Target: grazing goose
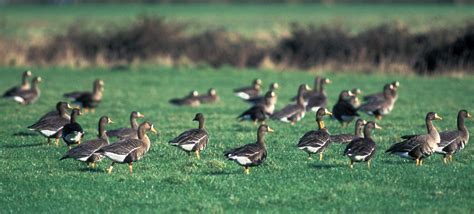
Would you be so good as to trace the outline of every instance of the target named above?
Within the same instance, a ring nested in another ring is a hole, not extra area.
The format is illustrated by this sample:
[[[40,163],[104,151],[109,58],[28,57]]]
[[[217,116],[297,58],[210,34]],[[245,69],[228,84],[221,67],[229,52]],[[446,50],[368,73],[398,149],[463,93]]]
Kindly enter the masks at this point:
[[[440,136],[436,128],[431,121],[435,120],[439,120],[443,119],[434,112],[429,112],[426,116],[426,125],[428,133],[427,134],[415,135],[402,136],[404,141],[397,143],[393,145],[386,151],[387,153],[399,155],[400,157],[409,159],[416,160],[416,165],[421,167],[423,159],[431,155],[437,148],[440,141]]]
[[[329,84],[332,82],[327,78],[321,78],[318,91],[317,93],[313,93],[307,100],[306,111],[311,111],[315,112],[320,108],[326,108],[327,104],[327,95],[325,91],[324,86],[325,84]]]
[[[364,130],[364,137],[355,139],[348,144],[345,149],[343,155],[349,157],[350,161],[350,168],[354,168],[353,167],[354,162],[367,162],[368,168],[370,169],[371,162],[371,158],[372,158],[376,151],[376,145],[375,141],[371,137],[371,132],[373,128],[380,129],[382,128],[375,123],[376,122],[370,121],[365,125]]]
[[[234,89],[233,92],[234,90],[235,95],[245,100],[247,100],[257,96],[259,96],[261,89],[262,81],[259,79],[255,79],[253,82],[252,86],[245,87],[241,88]]]
[[[183,105],[195,107],[200,105],[200,102],[198,98],[198,92],[196,91],[191,91],[188,96],[186,96],[182,98],[175,98],[170,100],[169,102],[174,105],[181,106],[185,106]]]
[[[375,119],[381,120],[383,116],[389,114],[393,109],[395,101],[394,99],[393,92],[395,89],[392,84],[388,84],[384,86],[384,99],[371,102],[368,102],[361,105],[358,109],[359,110],[368,114],[369,115],[373,115],[377,118]]]
[[[257,143],[247,144],[243,146],[229,150],[224,152],[224,156],[229,160],[233,160],[239,165],[244,167],[244,174],[250,174],[250,167],[258,166],[263,163],[266,159],[267,155],[266,144],[265,146],[264,136],[266,132],[274,132],[267,124],[263,124],[259,126],[257,133]]]
[[[145,116],[139,112],[135,111],[132,111],[130,115],[130,122],[131,126],[130,128],[126,128],[126,127],[113,130],[110,130],[106,133],[108,137],[115,137],[120,139],[121,140],[127,138],[138,139],[137,133],[138,127],[137,118],[142,118]]]
[[[59,146],[59,140],[62,135],[62,130],[64,126],[70,122],[70,116],[66,113],[66,108],[70,108],[69,104],[65,106],[63,102],[59,102],[56,106],[57,107],[58,115],[49,115],[44,115],[42,118],[32,125],[28,127],[30,130],[39,132],[40,133],[47,138],[48,145],[50,145],[50,139],[55,137],[55,142],[56,146]]]
[[[95,112],[95,108],[97,108],[102,99],[104,90],[104,81],[99,79],[98,79],[94,81],[93,86],[93,90],[92,92],[86,91],[77,91],[64,94],[63,96],[74,100],[73,102],[80,105],[84,110],[85,112],[89,112],[89,108],[92,112]]]
[[[276,95],[274,91],[270,91],[265,94],[265,102],[253,106],[245,111],[240,115],[238,116],[238,120],[241,121],[246,120],[250,120],[254,122],[254,124],[265,121],[273,112],[275,108],[276,98],[277,100]]]
[[[356,139],[364,137],[363,136],[362,130],[364,129],[364,125],[366,124],[366,121],[362,119],[358,119],[355,124],[355,130],[354,134],[345,134],[331,135],[330,138],[331,143],[335,143],[344,144],[348,143]]]
[[[345,127],[357,117],[359,117],[357,110],[350,101],[353,96],[354,98],[354,93],[353,95],[351,91],[345,90],[340,93],[337,103],[334,105],[332,113],[333,113],[333,118],[339,121],[343,127]]]
[[[323,159],[323,153],[326,148],[330,142],[330,135],[327,129],[324,124],[323,117],[327,115],[331,115],[333,114],[324,108],[320,108],[316,113],[316,121],[318,124],[319,129],[317,130],[310,131],[304,134],[300,139],[297,145],[298,148],[308,153],[308,159],[311,160],[311,155],[314,153],[319,153],[321,162]]]
[[[194,152],[199,160],[200,158],[200,153],[206,146],[209,140],[209,136],[207,132],[204,127],[205,123],[205,119],[202,113],[197,113],[192,121],[198,121],[199,125],[197,129],[191,129],[186,131],[182,133],[177,137],[170,141],[169,142],[170,145],[175,146],[180,148],[189,154],[190,152]]]
[[[9,98],[14,96],[19,93],[19,92],[28,90],[31,88],[30,84],[28,80],[28,77],[32,76],[32,75],[31,71],[27,70],[28,71],[24,71],[22,75],[22,81],[21,85],[17,86],[15,86],[9,89],[3,94],[3,98]]]
[[[99,119],[98,126],[98,135],[96,139],[86,141],[71,149],[59,160],[63,160],[69,158],[74,159],[78,161],[85,162],[90,168],[95,168],[97,162],[103,159],[103,155],[97,152],[102,148],[110,143],[106,134],[105,125],[108,124],[113,123],[111,119],[107,116],[103,116]]]
[[[151,144],[150,140],[146,134],[146,132],[150,131],[157,135],[157,132],[154,127],[155,126],[148,121],[141,123],[137,131],[138,139],[124,139],[113,144],[108,145],[101,148],[98,152],[103,155],[112,160],[111,164],[107,170],[107,173],[111,173],[115,163],[127,163],[129,166],[129,170],[132,175],[133,171],[133,163],[139,160],[149,151]]]
[[[84,132],[80,124],[76,122],[77,118],[77,116],[81,115],[81,113],[79,109],[73,109],[70,118],[70,123],[65,125],[62,130],[62,137],[64,141],[67,145],[69,149],[71,149],[71,145],[78,144],[80,144],[80,142],[84,135]]]
[[[277,120],[290,123],[293,125],[300,120],[305,116],[305,108],[303,96],[303,92],[306,90],[309,90],[309,87],[305,84],[303,84],[299,86],[298,91],[298,99],[296,104],[292,104],[288,105],[282,109],[272,114],[271,118]]]
[[[449,161],[452,161],[452,155],[462,150],[469,141],[469,133],[464,121],[467,118],[472,118],[471,114],[465,110],[460,110],[458,114],[457,121],[457,130],[441,132],[440,135],[441,140],[439,145],[435,152],[444,155],[443,161],[446,163]]]
[[[372,102],[377,101],[384,100],[384,91],[381,91],[383,92],[372,94],[370,94],[363,97],[363,100],[367,102]],[[401,84],[397,81],[395,81],[391,83],[388,84],[391,84],[393,88],[398,89],[398,88],[400,85]],[[396,90],[391,92],[394,93],[391,95],[395,98],[392,98],[396,101],[398,98],[398,94],[397,96]]]
[[[217,96],[217,92],[214,88],[210,88],[208,91],[208,93],[204,95],[201,95],[197,96],[197,98],[200,102],[201,103],[214,103],[218,101],[220,99],[218,95]]]
[[[252,104],[255,105],[270,105],[270,104],[267,103],[267,96],[269,92],[273,92],[274,95],[271,101],[271,105],[274,107],[276,105],[277,101],[277,97],[275,92],[278,87],[279,89],[279,87],[278,83],[272,83],[270,86],[269,90],[263,96],[259,96],[246,100],[247,102]],[[273,113],[273,110],[269,111],[269,112]]]
[[[32,86],[31,88],[27,90],[23,90],[18,92],[12,96],[13,100],[23,105],[26,105],[31,104],[37,101],[39,98],[41,94],[39,87],[39,83],[43,81],[42,80],[41,77],[34,77],[32,81]]]

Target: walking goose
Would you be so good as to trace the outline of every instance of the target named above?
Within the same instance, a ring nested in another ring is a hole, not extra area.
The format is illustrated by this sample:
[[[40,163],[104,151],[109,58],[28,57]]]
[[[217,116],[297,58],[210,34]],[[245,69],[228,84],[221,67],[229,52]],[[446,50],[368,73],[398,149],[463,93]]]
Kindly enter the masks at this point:
[[[319,129],[317,130],[310,131],[304,134],[300,139],[297,145],[298,148],[308,153],[308,159],[311,160],[311,155],[315,153],[320,153],[320,160],[324,159],[323,158],[323,153],[326,148],[330,142],[330,135],[327,129],[324,124],[323,117],[327,115],[332,115],[332,113],[328,111],[324,108],[320,108],[316,113],[316,121],[318,125]]]
[[[80,124],[76,122],[77,118],[81,113],[79,109],[73,109],[70,118],[70,123],[65,125],[62,130],[62,137],[69,149],[71,149],[71,145],[80,144],[82,139],[84,135],[84,132]]]
[[[197,129],[191,129],[186,131],[182,133],[177,137],[170,141],[169,142],[170,145],[175,146],[180,148],[189,154],[191,152],[195,152],[197,159],[200,159],[200,151],[204,150],[209,140],[209,136],[207,132],[204,127],[205,123],[205,119],[202,113],[197,113],[192,121],[198,121],[199,125]]]
[[[51,115],[49,116],[45,114],[42,118],[32,125],[28,127],[30,130],[38,132],[47,138],[48,145],[50,145],[50,139],[55,137],[55,142],[56,146],[59,146],[59,140],[62,135],[62,130],[64,126],[70,122],[70,116],[67,114],[64,103],[60,102],[55,106],[57,107],[58,115],[55,116]],[[70,107],[68,104],[66,107]]]
[[[370,170],[371,163],[371,159],[376,151],[376,145],[375,141],[371,137],[371,132],[373,128],[380,129],[382,128],[375,123],[376,122],[370,121],[365,125],[364,130],[364,137],[355,139],[348,144],[345,149],[343,155],[348,157],[350,160],[350,168],[354,168],[353,167],[354,162],[367,162],[368,167]]]
[[[461,151],[466,145],[469,141],[469,132],[465,124],[464,119],[472,117],[470,113],[465,110],[459,110],[457,118],[457,130],[441,132],[440,135],[441,140],[439,145],[435,152],[444,155],[443,161],[446,163],[449,161],[452,161],[452,155],[456,153]]]

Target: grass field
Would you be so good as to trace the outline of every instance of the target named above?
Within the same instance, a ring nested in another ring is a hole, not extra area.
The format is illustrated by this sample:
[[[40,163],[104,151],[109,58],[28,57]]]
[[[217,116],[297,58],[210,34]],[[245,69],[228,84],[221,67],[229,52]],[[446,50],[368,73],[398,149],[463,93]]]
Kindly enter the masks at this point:
[[[19,6],[0,6],[0,35],[18,38],[45,37],[55,33],[63,33],[71,23],[79,22],[85,24],[86,28],[101,29],[107,26],[123,26],[133,21],[140,15],[155,15],[162,16],[174,21],[189,23],[190,31],[200,31],[215,28],[224,28],[233,32],[238,32],[248,36],[258,36],[262,34],[279,36],[288,32],[289,23],[294,22],[301,24],[328,25],[332,26],[337,25],[356,32],[384,23],[393,22],[398,22],[409,27],[412,31],[426,31],[432,28],[449,26],[454,27],[460,27],[473,18],[474,5],[414,4],[373,4],[345,5],[297,4],[293,5],[281,4],[260,5],[250,4],[175,4],[153,5],[91,5],[48,6],[29,5]]]
[[[463,107],[473,112],[474,76],[460,78],[442,77],[386,76],[359,74],[325,74],[334,82],[326,88],[333,106],[339,90],[359,87],[366,93],[380,90],[383,84],[396,79],[401,82],[400,97],[392,114],[379,123],[383,130],[376,130],[373,134],[379,148],[370,171],[364,164],[358,164],[351,171],[348,167],[348,160],[341,155],[343,146],[333,145],[327,150],[324,161],[306,161],[306,154],[295,147],[296,142],[305,132],[315,128],[314,115],[310,114],[294,126],[273,121],[268,124],[277,132],[266,135],[269,158],[261,167],[253,168],[250,175],[243,175],[241,167],[224,159],[223,150],[255,141],[257,128],[250,123],[239,123],[234,118],[248,106],[232,94],[232,88],[248,84],[253,78],[260,77],[266,85],[275,80],[280,83],[278,108],[286,105],[300,83],[312,84],[314,74],[300,72],[238,71],[228,68],[216,70],[199,69],[195,70],[153,67],[114,72],[104,69],[72,70],[65,68],[33,69],[34,74],[44,77],[41,99],[34,105],[23,107],[4,100],[0,100],[0,162],[2,169],[0,176],[0,213],[21,212],[139,212],[232,212],[243,213],[252,212],[277,213],[318,211],[331,212],[439,212],[474,213],[474,189],[473,172],[474,148],[471,144],[448,165],[443,164],[440,156],[436,155],[427,159],[422,167],[383,152],[391,144],[398,141],[401,135],[425,132],[424,117],[427,111],[436,111],[445,119],[434,124],[441,130],[455,129],[457,111]],[[153,145],[144,159],[135,164],[133,176],[129,174],[127,165],[118,165],[111,176],[103,172],[110,162],[104,159],[96,170],[89,170],[82,163],[71,160],[58,161],[68,148],[63,144],[59,147],[47,146],[44,138],[25,129],[41,115],[52,108],[64,92],[91,88],[91,82],[96,78],[103,78],[106,84],[105,96],[98,112],[79,117],[79,121],[87,132],[85,139],[95,138],[98,117],[108,115],[116,122],[108,128],[128,126],[129,111],[136,110],[142,112],[158,129],[160,137],[151,136]],[[207,127],[212,139],[199,161],[166,143],[185,129],[196,127],[196,123],[191,121],[196,112],[203,112],[207,118]],[[222,99],[220,103],[193,108],[171,106],[166,102],[170,98],[183,95],[194,89],[204,92],[211,86],[216,88]],[[20,68],[0,68],[0,92],[19,82]],[[352,127],[343,129],[334,121],[326,121],[331,133],[352,132]],[[473,121],[466,121],[472,133]]]

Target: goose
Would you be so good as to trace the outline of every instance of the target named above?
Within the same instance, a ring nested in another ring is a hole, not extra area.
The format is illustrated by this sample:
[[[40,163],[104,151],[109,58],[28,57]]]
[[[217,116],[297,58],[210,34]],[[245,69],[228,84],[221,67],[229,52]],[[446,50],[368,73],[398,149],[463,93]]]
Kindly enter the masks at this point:
[[[39,98],[41,94],[39,87],[39,83],[43,82],[42,81],[42,78],[38,76],[34,77],[32,81],[31,88],[27,90],[18,91],[16,94],[12,95],[13,100],[23,105],[28,105],[36,102]]]
[[[259,79],[255,79],[252,84],[252,86],[245,87],[234,89],[234,94],[242,99],[247,100],[257,96],[259,96],[261,89],[262,81]]]
[[[272,114],[271,118],[277,120],[284,122],[290,123],[293,125],[300,120],[305,116],[305,108],[303,96],[303,92],[306,90],[310,90],[309,87],[305,84],[303,84],[299,86],[298,91],[298,99],[296,104],[290,104],[286,106],[282,109]]]
[[[10,98],[14,96],[19,93],[19,92],[28,90],[31,88],[30,84],[28,80],[28,77],[32,76],[32,72],[28,70],[22,73],[22,81],[21,85],[17,86],[15,86],[9,89],[3,94],[3,98]]]
[[[348,157],[350,160],[350,168],[354,168],[353,167],[354,162],[367,162],[368,168],[370,168],[371,164],[371,159],[375,153],[377,148],[375,141],[371,137],[371,132],[373,128],[378,129],[382,128],[372,120],[365,125],[364,130],[364,137],[355,139],[348,144],[345,149],[343,155]]]
[[[237,117],[239,121],[250,120],[254,122],[254,124],[265,121],[269,116],[273,114],[275,107],[276,100],[276,96],[275,92],[271,91],[270,91],[265,94],[265,102],[253,106],[245,111],[240,115]]]
[[[56,105],[58,113],[58,115],[54,116],[51,115],[49,116],[46,115],[32,125],[28,127],[30,130],[38,132],[47,138],[48,145],[50,145],[51,138],[55,138],[55,142],[56,146],[59,146],[59,140],[62,135],[62,130],[64,126],[70,122],[70,117],[67,113],[63,103],[60,102]],[[70,107],[67,104],[66,107]]]
[[[84,135],[84,132],[80,124],[76,122],[77,118],[77,116],[81,115],[81,114],[80,110],[76,108],[77,109],[73,109],[70,118],[70,123],[65,125],[64,126],[62,130],[62,137],[64,141],[67,145],[69,149],[71,149],[71,145],[78,144],[80,144],[82,139]]]
[[[264,94],[266,95],[261,96],[257,96],[253,98],[251,98],[245,101],[253,105],[262,105],[266,104],[267,100],[267,94],[273,92],[274,95],[276,90],[277,89],[279,88],[279,84],[277,83],[272,83],[269,88],[269,90]],[[273,107],[275,105],[277,101],[277,97],[275,95],[272,100]]]
[[[384,91],[383,91],[379,93],[370,94],[363,97],[363,101],[370,102],[378,101],[383,100],[384,100]],[[395,81],[388,84],[391,84],[393,88],[398,89],[398,88],[400,85],[401,84],[397,81]],[[396,101],[398,99],[398,95],[396,92],[396,90],[391,92],[394,94],[392,94],[393,98]]]
[[[200,102],[201,103],[214,103],[218,101],[220,99],[218,95],[217,96],[217,92],[214,88],[210,88],[208,91],[208,93],[204,95],[198,95],[197,98]]]
[[[317,93],[313,93],[307,100],[306,109],[306,111],[311,111],[315,112],[320,108],[326,108],[327,104],[327,95],[324,88],[325,86],[325,84],[329,84],[332,83],[330,79],[326,78],[321,78],[319,86],[319,89]]]
[[[395,102],[394,93],[395,89],[392,84],[386,84],[384,87],[384,99],[371,102],[367,102],[361,105],[358,109],[360,111],[364,112],[369,115],[373,115],[377,118],[375,119],[381,120],[383,116],[389,114],[393,109]]]
[[[170,100],[169,102],[174,105],[181,106],[188,106],[195,107],[199,106],[201,102],[200,101],[198,98],[198,94],[199,95],[197,91],[191,91],[188,96],[186,96],[182,98],[175,98]]]
[[[330,138],[331,143],[335,143],[344,144],[348,143],[356,139],[364,137],[362,132],[366,123],[368,123],[366,121],[362,119],[358,119],[355,124],[355,129],[354,134],[343,134],[331,135]]]
[[[440,143],[435,151],[436,153],[445,155],[444,156],[443,160],[445,164],[449,161],[452,161],[452,155],[462,150],[466,145],[469,141],[469,132],[465,124],[464,119],[472,117],[470,113],[465,110],[459,110],[457,118],[457,130],[445,131],[440,133],[440,139],[441,137]]]
[[[107,133],[106,133],[108,137],[115,137],[121,139],[130,138],[134,139],[138,139],[137,133],[138,127],[137,118],[144,118],[144,115],[139,112],[135,111],[132,111],[130,115],[130,123],[131,127],[129,128],[125,127],[117,129],[107,131]]]
[[[205,123],[205,119],[202,113],[197,113],[192,121],[198,121],[199,125],[197,129],[191,129],[186,131],[182,133],[177,137],[170,141],[169,142],[170,145],[175,146],[180,148],[189,154],[191,152],[195,152],[197,159],[200,159],[200,151],[204,150],[209,140],[209,136],[207,132],[204,127]]]
[[[103,80],[97,79],[96,79],[93,84],[93,90],[92,92],[86,91],[76,91],[68,93],[66,93],[63,95],[65,98],[69,98],[72,99],[74,103],[78,104],[83,108],[85,112],[89,112],[89,108],[92,112],[95,112],[95,108],[97,108],[102,99],[104,90],[104,86],[105,84]]]
[[[337,103],[334,105],[332,113],[333,113],[333,118],[337,120],[341,123],[341,126],[345,127],[356,118],[360,116],[358,115],[356,107],[355,109],[352,103],[351,105],[351,98],[355,96],[352,92],[347,90],[343,90],[340,94]]]
[[[323,118],[325,116],[330,116],[333,114],[324,108],[320,108],[316,113],[316,121],[318,125],[319,129],[317,130],[310,131],[304,134],[300,139],[297,145],[298,149],[302,150],[308,153],[308,160],[312,160],[311,155],[315,153],[320,153],[320,161],[324,160],[323,159],[323,153],[326,148],[330,142],[330,135],[324,123]]]

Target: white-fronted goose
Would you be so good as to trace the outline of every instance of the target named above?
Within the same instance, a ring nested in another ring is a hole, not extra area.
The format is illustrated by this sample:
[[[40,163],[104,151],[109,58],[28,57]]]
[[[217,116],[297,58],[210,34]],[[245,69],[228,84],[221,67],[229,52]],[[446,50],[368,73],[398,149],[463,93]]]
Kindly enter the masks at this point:
[[[247,144],[243,146],[229,150],[224,152],[225,157],[236,162],[239,165],[244,167],[244,173],[249,175],[250,171],[250,167],[258,166],[263,163],[266,159],[267,155],[266,144],[265,146],[264,136],[266,132],[274,132],[267,124],[263,124],[259,126],[257,133],[257,143]]]
[[[103,116],[99,119],[98,126],[98,135],[96,139],[86,141],[71,149],[59,160],[63,160],[68,158],[72,158],[78,161],[86,162],[90,168],[95,168],[96,163],[103,159],[103,155],[97,152],[102,148],[110,143],[106,134],[105,125],[108,124],[113,123],[111,119],[107,116]]]
[[[382,92],[371,94],[364,96],[363,99],[364,101],[369,102],[380,101],[385,99],[384,92],[383,90]],[[398,89],[398,88],[400,85],[401,84],[397,81],[395,81],[388,84],[391,84],[393,88]],[[396,101],[398,99],[398,95],[396,90],[391,92],[394,94],[392,94],[393,98]]]
[[[247,100],[260,95],[261,88],[262,82],[260,79],[255,79],[253,82],[252,86],[245,87],[239,88],[233,90],[235,95],[245,100]]]
[[[333,118],[339,121],[343,127],[344,127],[354,120],[355,118],[359,117],[359,114],[357,113],[357,109],[352,105],[350,100],[354,96],[351,91],[345,90],[343,90],[340,94],[337,103],[334,105],[332,113],[333,113]]]
[[[7,98],[15,96],[19,92],[28,90],[31,88],[30,84],[28,80],[28,77],[32,76],[32,75],[31,71],[27,70],[22,73],[22,81],[21,85],[17,86],[15,86],[7,90],[3,95],[4,98]]]
[[[137,133],[138,127],[137,118],[142,118],[145,116],[139,112],[135,111],[132,111],[130,115],[130,123],[131,127],[129,128],[126,127],[107,131],[107,133],[106,133],[108,137],[115,137],[121,139],[131,138],[134,139],[138,139]]]
[[[238,117],[239,121],[248,120],[250,120],[254,122],[254,123],[261,122],[265,121],[271,115],[272,115],[275,108],[276,100],[276,93],[272,91],[270,91],[265,94],[265,98],[264,102],[253,106],[245,111],[240,115]]]
[[[384,86],[384,99],[382,100],[377,100],[372,102],[368,102],[361,105],[358,109],[358,110],[366,113],[369,115],[374,115],[377,119],[381,120],[383,116],[389,114],[393,109],[395,101],[393,94],[396,89],[395,89],[392,84],[388,84]]]
[[[23,105],[26,105],[31,104],[37,101],[39,98],[41,94],[39,87],[39,83],[43,81],[42,80],[41,77],[34,77],[32,81],[32,85],[30,89],[17,92],[16,94],[12,96],[13,100]]]
[[[351,91],[351,93],[354,95],[350,97],[349,102],[353,107],[357,109],[361,104],[360,100],[359,100],[358,96],[362,94],[362,91],[358,88],[353,88]]]
[[[86,91],[77,91],[64,94],[63,96],[74,100],[73,102],[80,105],[84,110],[85,112],[89,112],[89,108],[93,113],[95,110],[95,108],[97,108],[101,101],[103,96],[104,88],[104,81],[99,79],[98,79],[94,81],[93,86],[93,90],[92,92]]]
[[[111,164],[107,170],[107,173],[111,173],[115,163],[125,163],[129,165],[129,169],[130,173],[133,173],[133,163],[139,160],[149,151],[151,144],[149,137],[146,134],[146,132],[150,131],[157,134],[153,124],[148,121],[141,123],[137,131],[138,139],[124,139],[113,144],[108,145],[101,148],[98,152],[103,155],[112,160]]]
[[[55,110],[53,110],[47,113],[41,117],[38,121],[43,120],[49,117],[60,117],[62,113],[68,120],[70,120],[70,116],[67,111],[68,110],[73,108],[66,102],[58,102],[56,105]]]
[[[62,132],[62,137],[64,141],[67,145],[69,149],[71,149],[71,145],[80,144],[80,142],[84,135],[84,131],[79,123],[77,123],[77,117],[82,114],[81,113],[79,109],[73,109],[70,118],[70,123],[67,124],[63,127]]]
[[[70,122],[70,117],[67,113],[65,108],[64,107],[64,106],[61,102],[56,105],[57,107],[57,111],[60,113],[56,116],[49,116],[45,117],[46,115],[42,117],[42,118],[32,125],[28,127],[31,130],[36,131],[42,134],[43,136],[47,137],[48,145],[50,145],[50,140],[51,138],[55,138],[55,142],[56,146],[59,146],[59,139],[61,138],[62,134],[62,130],[64,126]]]
[[[263,96],[259,96],[245,100],[249,103],[255,105],[262,105],[273,106],[273,110],[272,110],[268,112],[273,113],[274,107],[275,106],[277,102],[276,89],[280,88],[279,87],[278,83],[272,83],[270,86],[269,90]],[[268,96],[269,92],[271,94],[272,91],[274,95],[271,100],[271,103],[268,103]]]
[[[305,116],[305,108],[303,96],[303,92],[306,90],[309,90],[309,87],[305,84],[303,84],[299,86],[298,91],[298,99],[296,104],[291,104],[276,112],[271,116],[272,119],[279,120],[279,121],[291,123],[292,125],[299,121],[300,120]]]
[[[335,143],[344,144],[348,143],[356,139],[364,137],[363,136],[363,132],[362,132],[366,123],[366,121],[362,119],[358,119],[355,124],[355,129],[354,134],[343,134],[331,135],[330,138],[331,143]]]
[[[350,160],[350,168],[354,168],[353,167],[354,162],[367,162],[369,169],[371,164],[371,159],[376,151],[376,145],[375,141],[371,137],[371,132],[373,128],[380,129],[382,128],[375,123],[376,122],[370,121],[365,125],[364,130],[364,137],[355,139],[348,144],[345,149],[343,155],[347,156]]]
[[[421,167],[423,159],[431,155],[437,149],[440,142],[440,136],[436,128],[431,121],[435,120],[439,120],[443,119],[434,112],[429,112],[426,116],[426,120],[427,134],[401,136],[405,140],[399,143],[393,145],[386,151],[387,153],[399,155],[400,157],[409,159],[416,160],[416,165]]]
[[[207,132],[204,127],[205,123],[205,119],[202,113],[197,113],[192,121],[198,121],[199,125],[197,129],[191,129],[186,131],[182,133],[177,137],[170,141],[169,142],[170,145],[175,146],[180,148],[189,154],[190,152],[194,152],[199,160],[200,158],[200,151],[204,150],[209,140],[209,136]]]
[[[315,112],[320,108],[326,108],[327,104],[327,95],[324,88],[325,86],[325,84],[329,84],[332,82],[327,78],[321,78],[318,91],[317,93],[313,93],[307,100],[306,109],[306,111],[311,111]]]
[[[214,103],[218,101],[220,99],[218,95],[217,96],[217,92],[214,88],[210,88],[208,91],[208,93],[203,95],[198,95],[197,98],[200,102],[201,103]]]
[[[312,96],[318,95],[319,93],[320,86],[322,78],[323,77],[317,76],[316,76],[314,80],[313,88],[311,89],[305,90],[303,93],[303,98],[306,106],[307,103],[307,100]],[[293,97],[292,96],[291,101],[297,101],[298,96],[297,95]]]
[[[331,115],[333,114],[324,108],[320,108],[316,113],[316,121],[318,125],[319,129],[317,130],[310,131],[304,134],[300,139],[297,145],[298,148],[308,153],[308,159],[311,159],[311,155],[315,153],[320,153],[320,160],[324,159],[323,158],[323,153],[326,148],[330,142],[330,135],[327,129],[324,124],[323,117],[327,115]]]
[[[200,100],[199,102],[198,95],[199,95],[197,91],[191,91],[188,96],[186,96],[182,98],[175,98],[170,100],[169,102],[174,105],[181,106],[189,106],[196,107],[200,105]]]
[[[446,163],[449,161],[452,161],[452,155],[462,150],[466,145],[469,141],[469,132],[465,124],[464,119],[472,117],[470,113],[465,110],[459,110],[457,118],[457,130],[440,132],[440,136],[441,140],[439,145],[435,152],[444,155],[443,161]]]

